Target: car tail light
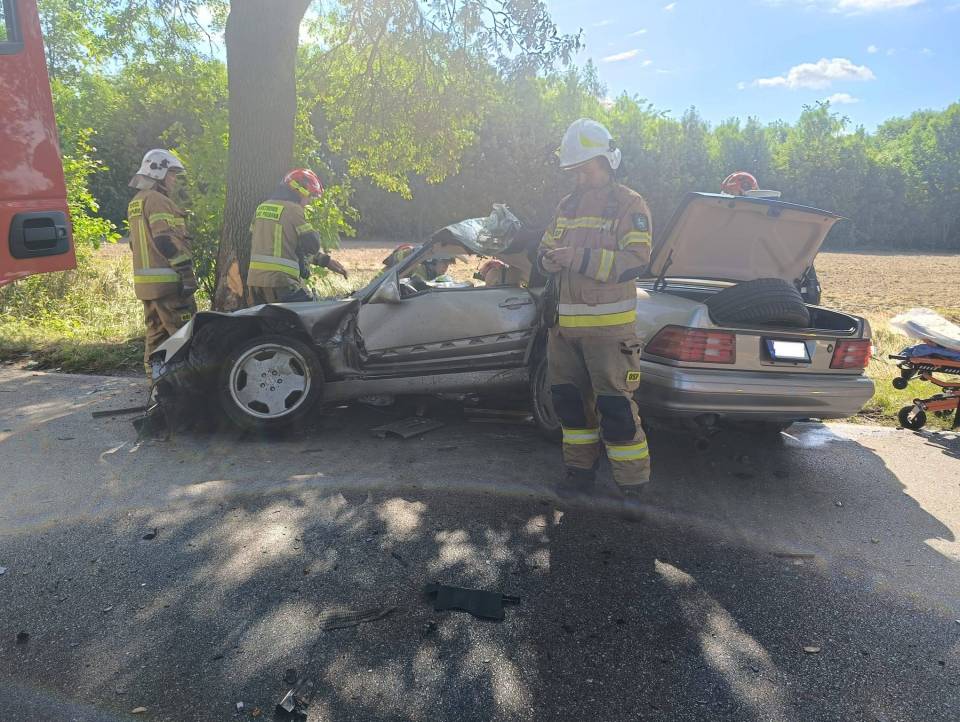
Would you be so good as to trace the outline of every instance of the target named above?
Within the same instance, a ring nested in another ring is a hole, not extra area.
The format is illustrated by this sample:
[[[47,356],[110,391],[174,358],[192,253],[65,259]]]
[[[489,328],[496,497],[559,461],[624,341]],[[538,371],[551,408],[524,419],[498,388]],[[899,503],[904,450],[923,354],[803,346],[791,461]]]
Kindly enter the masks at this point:
[[[863,369],[867,367],[872,353],[872,345],[869,339],[849,340],[839,341],[836,345],[830,365],[830,369],[847,369],[854,368]]]
[[[731,332],[690,328],[670,325],[660,330],[646,346],[644,351],[650,354],[679,361],[704,363],[734,364],[736,358],[735,349],[736,335]]]

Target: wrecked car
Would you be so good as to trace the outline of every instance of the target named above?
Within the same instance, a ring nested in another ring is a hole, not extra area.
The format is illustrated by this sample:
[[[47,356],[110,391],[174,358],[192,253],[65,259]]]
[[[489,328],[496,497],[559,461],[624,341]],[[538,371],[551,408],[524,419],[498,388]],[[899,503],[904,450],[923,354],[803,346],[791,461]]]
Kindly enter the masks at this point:
[[[551,308],[549,285],[532,264],[540,236],[504,219],[501,206],[499,220],[472,219],[440,229],[403,260],[348,297],[317,302],[261,305],[228,314],[200,313],[158,349],[152,358],[156,400],[172,419],[215,402],[236,425],[251,429],[278,428],[299,422],[319,404],[338,403],[375,395],[508,392],[529,395],[533,419],[546,432],[554,434],[560,425],[551,407],[544,348]],[[637,332],[644,343],[641,386],[636,396],[644,419],[653,425],[679,425],[705,435],[725,425],[745,425],[754,430],[779,431],[797,420],[842,418],[856,413],[873,394],[873,383],[863,374],[871,353],[870,326],[863,318],[804,302],[794,286],[811,265],[830,228],[841,218],[833,213],[771,199],[690,193],[655,242],[650,265],[637,281]],[[405,276],[438,250],[479,260],[495,256],[526,275],[525,286],[474,286],[469,283],[439,283],[417,288]]]

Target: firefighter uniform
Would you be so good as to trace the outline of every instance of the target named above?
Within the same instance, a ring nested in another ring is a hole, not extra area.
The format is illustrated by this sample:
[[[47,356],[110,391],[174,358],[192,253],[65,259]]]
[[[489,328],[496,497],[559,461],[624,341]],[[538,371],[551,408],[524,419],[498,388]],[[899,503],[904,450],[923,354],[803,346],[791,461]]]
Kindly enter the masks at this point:
[[[636,334],[636,278],[649,263],[652,229],[649,209],[640,194],[612,182],[602,187],[579,190],[561,201],[554,220],[541,241],[540,258],[552,249],[566,247],[576,250],[572,264],[557,274],[559,304],[556,324],[550,331],[547,348],[552,399],[563,429],[563,456],[567,467],[577,470],[595,469],[603,443],[619,487],[637,487],[649,480],[650,464],[648,447],[633,396],[640,383],[640,342]]]
[[[303,281],[309,277],[309,264],[326,266],[330,257],[320,253],[321,244],[319,235],[306,220],[304,209],[299,203],[283,200],[269,200],[258,205],[251,228],[252,240],[250,263],[247,278],[248,286],[254,303],[272,303],[313,300],[314,294]]]
[[[128,219],[130,244],[133,256],[135,295],[143,301],[146,332],[144,363],[149,373],[148,358],[156,348],[192,318],[196,311],[196,304],[193,296],[196,286],[189,240],[186,233],[184,214],[167,195],[157,189],[140,190],[128,204]]]

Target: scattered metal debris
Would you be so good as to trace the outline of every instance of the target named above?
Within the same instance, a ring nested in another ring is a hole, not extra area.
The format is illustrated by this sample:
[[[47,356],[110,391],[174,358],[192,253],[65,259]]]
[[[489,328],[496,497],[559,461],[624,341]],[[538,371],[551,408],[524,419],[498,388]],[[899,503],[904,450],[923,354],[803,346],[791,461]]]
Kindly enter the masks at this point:
[[[812,560],[816,558],[816,554],[811,552],[787,551],[773,551],[772,555],[779,558],[790,559]]]
[[[411,417],[397,421],[371,429],[371,432],[375,437],[383,439],[389,435],[393,435],[403,439],[409,439],[443,427],[445,423],[437,420],[419,417]]]
[[[156,538],[158,534],[158,528],[154,528],[149,532],[145,533],[142,537],[143,540],[152,540]]]
[[[351,627],[364,623],[376,621],[384,618],[397,609],[392,606],[384,606],[358,611],[331,611],[325,612],[320,615],[321,628],[326,631]]]
[[[285,683],[292,686],[296,684],[298,680],[298,674],[296,668],[289,668],[285,670],[283,679]]]
[[[8,568],[4,567],[0,566],[0,576],[4,575],[6,573],[7,569]]]
[[[91,416],[94,418],[102,418],[139,413],[143,413],[145,410],[143,406],[141,406],[118,408],[120,409],[101,410],[92,412]]]
[[[821,647],[814,645],[803,646],[803,651],[808,654],[816,654],[821,651]]]
[[[61,436],[55,438],[59,441],[66,441],[75,440],[75,437],[69,436]]]
[[[525,410],[495,409],[475,408],[464,408],[464,414],[468,422],[477,423],[490,423],[503,424],[530,425],[534,424],[532,416],[529,411]]]
[[[30,634],[24,631],[19,631],[16,636],[16,645],[24,645],[28,643],[30,638]]]
[[[467,612],[478,618],[500,621],[504,618],[503,604],[520,604],[520,597],[501,593],[450,586],[437,583],[426,585],[424,591],[429,596],[435,596],[434,605],[434,611],[455,610]]]
[[[235,706],[236,706],[236,710],[241,713],[244,709],[244,704],[242,701],[238,701]]]
[[[407,568],[409,567],[409,564],[398,552],[392,551],[390,556],[399,562],[402,567]]]
[[[144,714],[147,712],[147,708],[145,707],[140,706],[140,707],[133,708],[130,712],[132,714]]]

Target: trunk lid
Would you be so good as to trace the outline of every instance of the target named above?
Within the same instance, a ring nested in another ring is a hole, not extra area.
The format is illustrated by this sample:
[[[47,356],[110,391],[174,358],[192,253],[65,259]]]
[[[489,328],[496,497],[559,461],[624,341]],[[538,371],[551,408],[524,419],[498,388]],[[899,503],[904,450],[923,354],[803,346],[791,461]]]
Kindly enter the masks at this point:
[[[831,212],[772,199],[739,197],[704,193],[689,193],[656,242],[647,275],[740,282],[763,278],[779,278],[790,283],[796,282],[811,265],[830,229],[842,217]]]

